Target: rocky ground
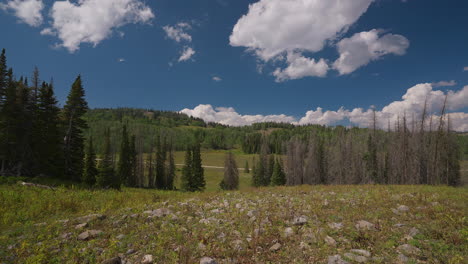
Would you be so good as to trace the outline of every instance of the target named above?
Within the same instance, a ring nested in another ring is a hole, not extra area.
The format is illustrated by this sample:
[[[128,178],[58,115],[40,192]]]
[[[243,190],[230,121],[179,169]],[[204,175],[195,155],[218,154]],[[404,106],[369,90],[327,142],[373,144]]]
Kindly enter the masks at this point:
[[[106,212],[65,219],[39,222],[29,226],[3,231],[0,237],[0,263],[202,263],[206,264],[223,263],[467,263],[468,243],[467,209],[468,193],[464,188],[393,186],[328,186],[322,187],[266,188],[253,191],[204,194],[182,199],[169,199]]]

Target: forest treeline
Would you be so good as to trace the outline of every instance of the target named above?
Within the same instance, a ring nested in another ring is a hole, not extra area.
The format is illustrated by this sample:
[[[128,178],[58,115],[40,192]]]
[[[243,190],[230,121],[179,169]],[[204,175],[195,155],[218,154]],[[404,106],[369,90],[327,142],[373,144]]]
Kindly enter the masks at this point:
[[[80,75],[73,83],[64,106],[60,108],[54,94],[54,83],[40,80],[39,69],[35,68],[31,78],[15,76],[12,69],[8,68],[4,49],[0,57],[0,175],[33,176],[43,175],[83,183],[88,186],[107,188],[118,188],[122,186],[155,188],[169,190],[175,189],[174,182],[176,175],[174,160],[174,151],[186,151],[186,159],[181,178],[181,188],[188,191],[202,191],[205,187],[204,174],[201,158],[201,149],[241,149],[244,153],[259,154],[252,167],[252,186],[316,184],[440,184],[457,185],[460,181],[459,159],[468,156],[468,136],[454,134],[450,129],[450,121],[443,108],[437,120],[424,109],[421,118],[408,122],[404,115],[387,131],[376,129],[376,119],[372,128],[347,128],[342,126],[330,127],[316,125],[298,126],[280,123],[261,123],[243,127],[232,127],[208,122],[175,112],[126,108],[110,109],[89,109],[86,101]],[[225,176],[219,187],[225,189],[236,189],[238,185],[238,173],[234,155],[226,155]]]

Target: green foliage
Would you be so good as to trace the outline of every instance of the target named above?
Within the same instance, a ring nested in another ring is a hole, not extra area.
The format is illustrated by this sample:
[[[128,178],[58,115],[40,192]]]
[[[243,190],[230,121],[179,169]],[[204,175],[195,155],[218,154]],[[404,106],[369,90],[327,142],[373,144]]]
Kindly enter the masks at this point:
[[[125,183],[129,187],[136,187],[136,180],[134,176],[132,165],[132,152],[130,144],[129,137],[127,132],[126,125],[124,125],[122,131],[122,137],[118,163],[117,170],[118,177],[119,177],[121,182]]]
[[[196,144],[193,148],[192,155],[192,164],[193,184],[192,189],[196,191],[202,191],[206,188],[206,184],[204,176],[204,170],[202,166],[201,151],[201,149],[200,144]]]
[[[99,173],[97,177],[96,182],[97,186],[101,188],[109,188],[120,189],[121,182],[120,181],[120,177],[115,173],[113,165],[112,155],[110,141],[110,131],[111,130],[107,129],[104,135],[105,145],[105,151],[99,166]]]
[[[239,187],[239,174],[236,161],[234,155],[230,152],[229,151],[226,155],[225,159],[224,168],[224,175],[223,179],[220,184],[220,188],[223,190],[237,190]]]
[[[83,134],[84,130],[88,128],[87,124],[83,117],[88,110],[88,105],[85,99],[85,92],[82,86],[81,76],[78,76],[72,86],[63,110],[63,114],[65,129],[65,144],[64,148],[65,152],[65,171],[66,177],[72,180],[79,180],[83,171],[84,149],[84,139]]]
[[[279,159],[275,159],[274,162],[273,175],[272,173],[271,185],[274,186],[278,186],[285,185],[286,183],[286,177],[284,171],[282,167],[282,161]]]

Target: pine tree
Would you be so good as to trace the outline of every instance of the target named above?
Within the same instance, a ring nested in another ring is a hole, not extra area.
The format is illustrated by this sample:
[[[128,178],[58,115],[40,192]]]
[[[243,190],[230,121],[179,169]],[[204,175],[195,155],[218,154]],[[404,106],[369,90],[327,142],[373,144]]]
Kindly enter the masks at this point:
[[[226,154],[224,166],[224,177],[220,184],[220,188],[224,190],[237,190],[239,187],[239,174],[236,162],[234,156],[231,152],[230,152]]]
[[[65,131],[65,144],[64,148],[65,152],[65,172],[68,179],[77,180],[81,177],[83,171],[84,149],[84,144],[83,131],[88,127],[86,122],[83,118],[83,115],[88,111],[88,106],[85,98],[85,92],[82,86],[81,76],[78,76],[73,84],[64,107],[63,112]]]
[[[257,187],[263,186],[264,184],[265,170],[264,163],[260,157],[259,159],[255,166],[253,170],[252,177],[252,186]]]
[[[281,160],[275,159],[274,164],[273,172],[271,181],[271,185],[274,186],[281,186],[286,184],[286,177],[281,164],[282,163]]]
[[[120,151],[119,156],[118,164],[117,173],[120,178],[121,182],[125,183],[129,187],[136,187],[136,180],[133,176],[131,164],[131,152],[129,139],[126,125],[123,125],[122,132],[122,138]]]
[[[58,177],[63,174],[63,146],[61,140],[63,136],[60,126],[60,118],[59,120],[60,109],[57,105],[59,101],[55,98],[53,86],[44,82],[38,92],[37,104],[35,121],[36,133],[33,137],[36,142],[34,146],[34,150],[37,161],[37,167],[39,172],[50,176]]]
[[[137,159],[138,154],[136,148],[136,136],[134,135],[132,135],[130,139],[129,148],[129,152],[130,152],[129,156],[131,172],[129,177],[130,177],[133,179],[137,179],[138,164]]]
[[[5,100],[8,81],[7,83],[7,72],[8,74],[6,60],[5,49],[2,49],[0,56],[0,163],[1,161],[0,168],[0,175],[3,175],[6,168],[6,146],[5,123],[4,110]]]
[[[156,142],[156,188],[161,189],[166,189],[166,184],[165,165],[165,158],[164,147],[162,143],[161,142],[161,136],[158,136]]]
[[[249,164],[247,160],[246,161],[244,171],[244,173],[250,173]]]
[[[184,191],[194,191],[193,186],[193,180],[192,159],[192,152],[190,148],[187,148],[185,155],[185,162],[184,166],[182,170],[181,183],[181,189]]]
[[[266,169],[265,176],[264,185],[267,186],[271,184],[271,180],[273,173],[274,170],[275,158],[273,154],[271,154],[268,159],[267,166],[267,171]]]
[[[93,186],[96,182],[96,178],[99,172],[97,169],[96,164],[96,155],[94,149],[92,137],[90,137],[88,142],[88,146],[86,152],[84,167],[83,179],[82,180],[85,184],[89,186]]]
[[[120,189],[120,179],[116,173],[115,173],[113,164],[111,147],[110,138],[110,129],[106,129],[104,136],[104,152],[99,168],[99,173],[96,179],[96,183],[98,187],[105,188],[111,188]]]
[[[193,187],[195,191],[203,191],[205,188],[206,184],[204,176],[204,170],[202,166],[201,152],[200,148],[201,148],[199,143],[198,143],[194,146],[193,150],[192,161],[192,165],[193,183],[194,183]]]
[[[167,189],[169,190],[173,190],[174,188],[174,183],[176,175],[176,168],[175,164],[174,155],[172,148],[172,144],[169,151],[169,162],[168,167],[166,171],[167,175]]]

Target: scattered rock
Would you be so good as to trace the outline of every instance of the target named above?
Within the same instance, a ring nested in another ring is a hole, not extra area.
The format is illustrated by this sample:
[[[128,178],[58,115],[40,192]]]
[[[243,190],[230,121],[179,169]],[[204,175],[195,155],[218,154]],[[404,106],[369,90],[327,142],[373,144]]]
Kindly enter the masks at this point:
[[[366,257],[371,257],[371,253],[369,251],[360,249],[352,249],[351,252],[356,253],[360,255],[362,255]]]
[[[102,234],[104,232],[100,230],[88,230],[82,233],[78,236],[78,240],[87,240],[92,239]]]
[[[328,226],[332,229],[337,230],[341,230],[343,228],[343,224],[341,223],[329,223]]]
[[[326,244],[328,244],[330,246],[335,246],[336,244],[335,238],[334,240],[332,237],[328,236],[326,236],[324,240],[325,240]]]
[[[198,249],[201,251],[205,251],[206,249],[206,245],[201,242],[199,242],[198,245]]]
[[[398,223],[394,225],[395,227],[400,228],[404,226],[405,226],[405,224],[399,223]]]
[[[144,264],[152,264],[153,262],[153,256],[148,254],[149,255],[145,255],[142,260],[141,263]]]
[[[284,236],[287,237],[292,236],[294,234],[294,230],[290,227],[286,227],[288,228],[285,228],[284,232]]]
[[[282,245],[279,243],[275,243],[274,245],[270,247],[270,251],[278,251],[281,247]]]
[[[117,241],[118,240],[122,240],[125,236],[124,234],[118,234],[120,235],[116,236]]]
[[[249,210],[251,211],[248,211],[247,216],[250,217],[254,217],[257,212],[258,211],[253,210]]]
[[[401,212],[405,212],[409,211],[409,207],[405,205],[402,205],[398,206],[397,210]]]
[[[404,254],[411,255],[416,255],[420,253],[421,251],[420,249],[414,246],[407,244],[403,244],[405,245],[401,245],[396,249],[400,252]]]
[[[364,231],[368,230],[371,231],[375,231],[375,225],[369,222],[364,220],[361,220],[357,222],[355,226],[357,230]]]
[[[72,237],[73,233],[69,232],[67,233],[63,233],[60,237],[63,239],[70,239]]]
[[[364,256],[357,255],[352,253],[345,253],[344,256],[349,259],[359,263],[362,263],[367,262],[368,259]]]
[[[82,229],[86,227],[88,227],[88,223],[81,223],[83,224],[79,224],[75,226],[75,229]]]
[[[48,224],[45,222],[41,222],[43,223],[38,223],[34,224],[34,226],[39,227],[40,226],[44,226]]]
[[[105,215],[99,214],[92,214],[85,216],[76,218],[76,221],[83,223],[84,222],[90,222],[96,220],[103,220],[107,217]]]
[[[121,264],[122,262],[120,257],[116,257],[114,258],[108,259],[100,263],[103,264]]]
[[[126,255],[130,255],[135,253],[137,251],[134,249],[129,249],[128,251],[127,249]]]
[[[402,254],[400,254],[397,256],[397,260],[396,263],[399,264],[404,264],[408,262],[409,260],[410,259],[406,256]]]
[[[166,216],[172,213],[169,209],[163,208],[161,208],[159,209],[147,211],[142,212],[145,214],[149,214],[149,218],[157,217],[159,218],[165,216]]]
[[[200,264],[217,264],[217,262],[213,259],[209,257],[204,257],[200,260]]]
[[[329,256],[328,259],[328,264],[349,264],[348,262],[343,260],[340,255],[336,255],[332,256]]]
[[[307,223],[307,217],[303,215],[302,216],[294,218],[293,223],[293,225],[303,225]]]
[[[240,251],[243,249],[243,241],[238,239],[236,241],[235,239],[232,243],[234,249]]]

